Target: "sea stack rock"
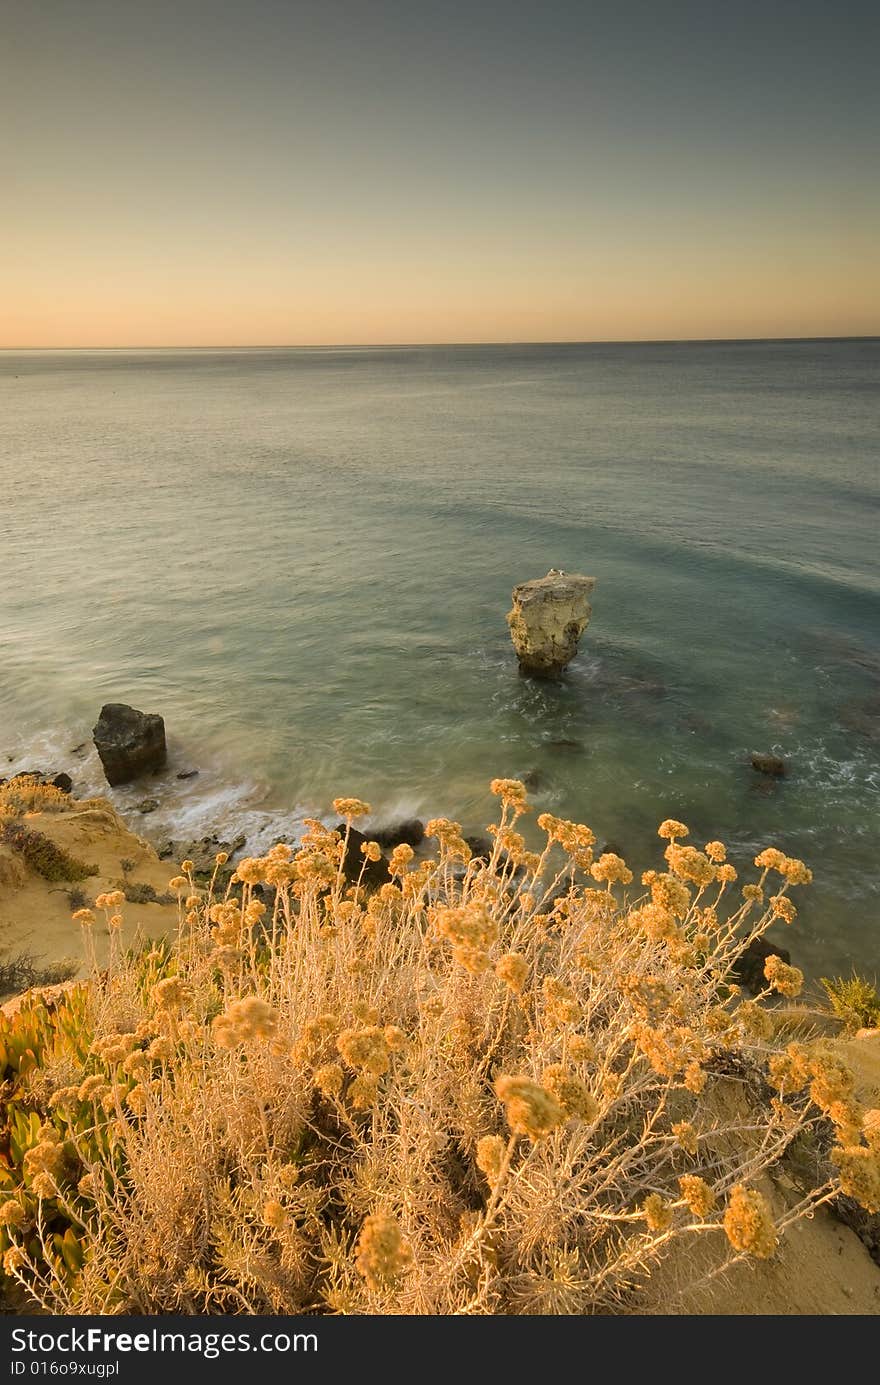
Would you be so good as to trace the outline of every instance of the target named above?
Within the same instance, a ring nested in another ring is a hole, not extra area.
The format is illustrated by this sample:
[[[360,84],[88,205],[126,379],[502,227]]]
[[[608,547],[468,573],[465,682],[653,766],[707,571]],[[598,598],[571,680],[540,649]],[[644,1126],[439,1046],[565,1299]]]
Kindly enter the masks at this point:
[[[160,769],[165,764],[167,757],[164,720],[160,715],[143,713],[125,704],[107,704],[102,707],[99,719],[93,731],[93,737],[108,783],[113,786],[126,783],[146,773]]]
[[[537,677],[557,679],[576,654],[579,639],[589,622],[592,611],[588,598],[595,584],[595,578],[551,569],[545,577],[521,583],[512,590],[513,606],[507,617],[513,643],[522,671]]]

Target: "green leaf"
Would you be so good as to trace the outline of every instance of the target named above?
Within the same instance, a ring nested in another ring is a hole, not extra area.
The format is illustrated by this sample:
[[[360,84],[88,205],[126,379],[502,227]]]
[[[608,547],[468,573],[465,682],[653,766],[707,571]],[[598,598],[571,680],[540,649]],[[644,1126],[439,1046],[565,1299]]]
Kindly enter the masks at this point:
[[[67,1267],[72,1273],[77,1273],[82,1267],[84,1260],[82,1246],[71,1228],[68,1228],[64,1234],[60,1247],[62,1256]]]

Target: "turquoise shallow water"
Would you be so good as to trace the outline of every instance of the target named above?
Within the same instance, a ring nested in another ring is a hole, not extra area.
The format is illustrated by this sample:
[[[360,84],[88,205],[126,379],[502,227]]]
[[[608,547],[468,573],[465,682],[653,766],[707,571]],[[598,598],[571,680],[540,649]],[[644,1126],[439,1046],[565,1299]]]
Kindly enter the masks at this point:
[[[227,352],[0,353],[0,454],[4,571],[0,633],[0,765],[68,768],[83,789],[100,783],[94,757],[71,749],[86,738],[103,700],[124,700],[166,716],[173,755],[159,814],[137,821],[157,834],[189,835],[220,819],[262,841],[343,791],[367,796],[384,819],[404,811],[447,812],[478,829],[491,819],[485,784],[493,774],[533,774],[537,806],[583,818],[641,868],[654,863],[656,821],[683,816],[700,840],[720,835],[738,859],[771,842],[807,859],[817,876],[789,945],[808,969],[880,968],[877,873],[880,760],[880,576],[877,560],[880,340],[812,342]],[[513,584],[553,566],[597,576],[593,620],[565,682],[549,687],[519,678],[504,621]],[[774,788],[748,768],[750,750],[774,750],[790,760],[791,776]],[[117,794],[123,809],[155,787]],[[177,782],[175,772],[194,766],[199,778]]]

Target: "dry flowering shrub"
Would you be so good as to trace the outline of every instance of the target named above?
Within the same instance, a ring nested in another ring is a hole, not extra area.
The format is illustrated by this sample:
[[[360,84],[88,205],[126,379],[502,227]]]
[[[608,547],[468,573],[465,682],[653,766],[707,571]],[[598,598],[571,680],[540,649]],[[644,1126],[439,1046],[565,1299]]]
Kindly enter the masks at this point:
[[[757,1190],[737,1184],[731,1190],[723,1221],[724,1230],[732,1247],[760,1259],[767,1259],[774,1253],[777,1242],[776,1228],[771,1210],[766,1198]]]
[[[369,815],[371,811],[370,805],[354,797],[338,798],[333,801],[333,811],[341,817],[351,820],[360,817]]]
[[[43,782],[40,776],[22,774],[0,785],[0,819],[20,817],[28,813],[63,812],[69,810],[71,801],[69,795],[65,793],[54,784]]]
[[[496,1135],[485,1135],[477,1142],[476,1151],[476,1164],[492,1187],[498,1182],[504,1171],[506,1160],[506,1148],[505,1141]]]
[[[566,1117],[573,1118],[589,1123],[597,1116],[599,1107],[587,1084],[572,1070],[562,1063],[551,1065],[542,1072],[542,1086],[558,1104]]]
[[[348,1029],[339,1034],[337,1041],[337,1049],[348,1065],[357,1071],[376,1077],[381,1077],[389,1069],[391,1051],[384,1031],[377,1026],[370,1026],[362,1029]]]
[[[765,976],[774,990],[783,995],[792,998],[798,997],[803,983],[803,974],[798,968],[788,965],[777,954],[773,954],[766,959],[764,970]]]
[[[838,1169],[842,1190],[871,1214],[880,1213],[880,1155],[876,1147],[855,1144],[850,1146],[836,1146],[831,1157]]]
[[[337,1097],[342,1090],[344,1079],[344,1071],[338,1063],[324,1064],[316,1069],[313,1076],[313,1082],[316,1090],[326,1097],[330,1098]]]
[[[250,1044],[256,1040],[267,1040],[274,1037],[277,1025],[277,1015],[273,1008],[264,1000],[255,995],[232,1002],[223,1014],[214,1020],[212,1028],[218,1047],[229,1049]]]
[[[496,1083],[496,1093],[504,1104],[507,1121],[514,1134],[523,1134],[533,1141],[544,1138],[561,1123],[565,1114],[564,1109],[550,1089],[525,1077],[501,1076]]]
[[[338,831],[310,819],[299,841],[242,861],[222,887],[196,890],[188,861],[170,883],[180,900],[179,936],[96,970],[75,1014],[76,1063],[61,1058],[69,1027],[36,1051],[29,1033],[0,1032],[7,1053],[22,1055],[15,1082],[28,1111],[9,1125],[19,1159],[0,1189],[0,1254],[8,1287],[47,1312],[224,1313],[503,1313],[632,1311],[651,1268],[677,1241],[709,1238],[720,1273],[737,1258],[770,1258],[789,1224],[843,1194],[880,1211],[880,1113],[857,1102],[852,1075],[828,1047],[776,1039],[771,1006],[801,988],[798,970],[770,957],[764,993],[744,1002],[731,978],[739,955],[777,921],[794,921],[790,890],[809,884],[809,868],[774,847],[760,853],[743,889],[722,841],[688,846],[688,826],[670,818],[661,824],[662,859],[639,877],[616,852],[596,855],[592,829],[546,813],[533,823],[522,783],[504,778],[492,783],[498,811],[488,858],[474,858],[457,822],[441,817],[427,823],[428,848],[395,847],[388,880],[374,891],[344,873],[351,824],[371,811],[359,798],[337,799]],[[811,1131],[830,1154],[818,1184],[778,1200],[765,1191],[786,1151]],[[122,892],[109,892],[75,918],[87,936],[102,909],[111,928],[126,908]],[[365,841],[364,866],[379,849]]]
[[[613,853],[606,853],[590,866],[590,872],[595,880],[606,883],[609,888],[613,883],[628,884],[633,880],[632,873],[622,858]]]
[[[380,1212],[367,1216],[357,1243],[355,1258],[358,1270],[371,1289],[379,1289],[394,1284],[409,1267],[412,1260],[412,1251],[402,1236],[399,1225],[393,1217]]]
[[[699,1143],[699,1136],[693,1125],[687,1120],[671,1124],[671,1132],[683,1151],[692,1156],[697,1156]]]
[[[672,1227],[674,1218],[673,1210],[670,1204],[659,1194],[653,1193],[644,1199],[642,1206],[642,1213],[650,1231],[657,1233],[665,1233]]]
[[[452,944],[452,952],[454,959],[469,971],[476,974],[488,968],[490,964],[488,949],[498,939],[498,923],[484,902],[476,902],[458,907],[440,907],[435,912],[437,932]]]
[[[716,1205],[716,1196],[710,1184],[699,1176],[686,1174],[679,1177],[679,1183],[681,1194],[694,1216],[702,1221],[712,1212]]]

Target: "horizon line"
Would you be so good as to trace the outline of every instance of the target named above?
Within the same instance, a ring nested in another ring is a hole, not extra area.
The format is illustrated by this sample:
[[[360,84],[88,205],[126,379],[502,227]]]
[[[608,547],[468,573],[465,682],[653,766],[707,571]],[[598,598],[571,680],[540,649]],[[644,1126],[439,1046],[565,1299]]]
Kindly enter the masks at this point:
[[[0,346],[0,353],[102,352],[137,351],[198,351],[234,352],[279,350],[296,351],[385,350],[414,350],[419,349],[545,346],[632,345],[694,345],[804,342],[871,341],[880,339],[880,330],[876,333],[841,334],[711,337],[508,339],[469,341],[444,340],[428,341],[307,343],[282,342],[205,344],[201,343],[160,344],[154,343],[104,345]]]

